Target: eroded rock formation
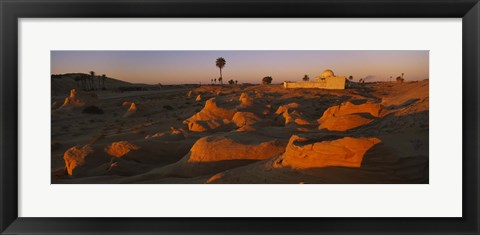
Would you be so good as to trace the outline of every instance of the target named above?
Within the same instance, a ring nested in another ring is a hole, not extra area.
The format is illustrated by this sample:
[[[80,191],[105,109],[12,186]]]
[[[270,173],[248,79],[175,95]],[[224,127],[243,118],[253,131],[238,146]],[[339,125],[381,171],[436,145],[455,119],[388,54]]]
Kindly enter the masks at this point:
[[[290,139],[284,154],[276,163],[278,167],[284,167],[286,166],[297,169],[316,168],[332,166],[353,167],[360,167],[365,153],[372,147],[381,141],[376,138],[357,138],[347,137],[325,136],[320,138],[304,137],[297,135],[293,135]]]

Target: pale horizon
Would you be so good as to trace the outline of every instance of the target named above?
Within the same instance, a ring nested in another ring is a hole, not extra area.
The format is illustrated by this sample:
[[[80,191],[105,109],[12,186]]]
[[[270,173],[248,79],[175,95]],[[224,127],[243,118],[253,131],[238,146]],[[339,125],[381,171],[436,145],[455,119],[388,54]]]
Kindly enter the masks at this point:
[[[266,76],[273,76],[273,83],[280,83],[284,81],[300,81],[305,74],[313,79],[326,69],[332,69],[337,76],[353,76],[354,82],[363,77],[367,82],[378,81],[390,81],[390,76],[394,79],[403,73],[406,81],[424,80],[429,78],[429,51],[419,50],[345,51],[326,51],[314,50],[302,51],[298,50],[238,51],[218,50],[220,51],[51,51],[51,74],[80,73],[87,73],[94,70],[98,75],[105,74],[109,77],[133,83],[156,84],[209,84],[211,79],[220,78],[219,69],[215,65],[215,61],[218,57],[222,57],[226,60],[226,64],[222,71],[224,85],[229,79],[236,80],[240,83],[260,83],[262,78]]]

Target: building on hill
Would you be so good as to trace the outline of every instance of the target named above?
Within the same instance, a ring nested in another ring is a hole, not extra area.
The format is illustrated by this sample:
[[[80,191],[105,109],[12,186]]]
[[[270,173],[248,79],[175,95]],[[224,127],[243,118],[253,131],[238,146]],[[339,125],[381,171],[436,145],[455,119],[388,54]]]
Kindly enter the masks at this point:
[[[327,69],[318,76],[317,77],[316,76],[314,81],[307,81],[291,82],[285,81],[283,84],[285,88],[308,88],[331,89],[345,89],[346,77],[342,76],[335,76],[332,70],[328,69]]]

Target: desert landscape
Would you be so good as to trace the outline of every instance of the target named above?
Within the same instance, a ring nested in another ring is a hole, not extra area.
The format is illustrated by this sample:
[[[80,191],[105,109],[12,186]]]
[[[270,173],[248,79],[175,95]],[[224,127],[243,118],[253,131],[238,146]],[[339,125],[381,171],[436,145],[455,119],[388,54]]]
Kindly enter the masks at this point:
[[[202,83],[155,84],[131,83],[93,72],[54,74],[51,79],[51,130],[51,183],[56,184],[422,184],[429,183],[429,79],[405,81],[403,75],[384,81],[372,81],[339,76],[327,68],[318,68],[318,78],[312,79],[307,76],[290,82],[276,81],[274,75],[256,79],[258,84],[226,79],[221,71],[225,64],[219,66],[217,58],[216,67],[221,70],[219,80],[209,79]],[[337,79],[345,89],[328,88],[331,77]],[[327,84],[325,89],[312,87],[318,83]]]

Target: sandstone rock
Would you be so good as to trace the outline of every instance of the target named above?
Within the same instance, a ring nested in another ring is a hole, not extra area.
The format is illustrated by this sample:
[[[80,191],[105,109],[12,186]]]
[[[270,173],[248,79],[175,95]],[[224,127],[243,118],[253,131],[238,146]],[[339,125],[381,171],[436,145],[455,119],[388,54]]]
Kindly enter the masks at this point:
[[[313,123],[301,117],[296,117],[298,118],[295,118],[294,122],[298,125],[304,126],[305,125],[312,125]]]
[[[253,99],[248,93],[244,92],[242,93],[241,94],[239,100],[240,101],[242,106],[248,106],[253,105],[254,101],[254,97]]]
[[[293,102],[286,105],[282,105],[276,110],[275,114],[277,115],[281,115],[282,119],[276,121],[284,121],[284,125],[288,125],[294,123],[298,125],[312,125],[312,123],[303,117],[301,113],[297,110],[295,110],[301,106],[297,103]]]
[[[298,103],[292,102],[294,103],[290,103],[286,105],[282,105],[276,110],[275,114],[279,115],[291,109],[295,109],[299,107],[300,105]]]
[[[287,109],[286,112],[285,110],[282,114],[282,118],[283,117],[285,121],[285,125],[287,125],[291,123],[295,122],[295,118],[293,118],[289,113]]]
[[[371,122],[376,118],[380,118],[384,116],[388,113],[381,104],[367,103],[356,105],[350,102],[346,102],[341,105],[337,106],[333,106],[327,109],[323,114],[321,118],[317,120],[320,125],[318,129],[325,129],[333,131],[344,131],[365,125]]]
[[[67,150],[64,154],[65,168],[68,175],[77,177],[80,176],[84,176],[89,175],[89,171],[94,167],[106,162],[108,162],[109,158],[97,152],[89,145],[82,146],[84,147],[75,146]]]
[[[349,115],[344,115],[336,117],[337,116],[331,117],[325,120],[320,124],[319,129],[326,129],[330,131],[345,131],[358,127],[365,125],[373,121],[375,119],[365,117],[361,115],[355,114],[347,114]]]
[[[222,101],[216,98],[212,98],[207,100],[203,109],[189,118],[184,121],[184,124],[187,124],[191,122],[200,120],[204,121],[216,119],[225,119],[232,120],[233,116],[237,111],[235,106],[229,104],[228,102]]]
[[[283,152],[287,142],[257,134],[252,132],[229,132],[227,133],[215,134],[198,139],[187,154],[179,161],[175,163],[153,171],[148,174],[157,177],[192,177],[216,174],[217,173],[230,169],[253,163],[253,162],[272,158],[279,155]]]
[[[347,102],[337,106],[333,106],[329,108],[324,112],[322,116],[318,121],[320,123],[324,122],[327,119],[331,117],[346,115],[351,114],[367,113],[374,117],[378,118],[379,117],[383,117],[383,116],[386,112],[384,109],[383,105],[380,104],[368,103],[356,105],[350,102]]]
[[[65,166],[65,170],[68,175],[75,177],[85,177],[107,175],[133,175],[145,172],[154,167],[159,165],[163,165],[173,163],[179,160],[189,152],[196,139],[188,139],[172,142],[168,141],[148,140],[141,140],[130,143],[123,141],[117,142],[105,147],[102,152],[98,145],[94,146],[86,145],[82,147],[76,146],[71,148],[65,152],[64,156]]]
[[[187,161],[191,163],[196,162],[211,162],[231,160],[262,160],[271,158],[280,154],[285,150],[285,144],[278,140],[251,133],[252,132],[232,132],[223,134],[207,136],[200,139],[195,143],[191,149],[190,154]]]
[[[278,159],[275,163],[274,167],[283,167],[287,166],[296,169],[318,168],[331,166],[354,167],[360,167],[365,153],[372,147],[381,141],[376,138],[359,138],[345,137],[325,136],[322,138],[317,139],[310,137],[304,137],[296,135],[293,135],[290,139],[283,156]]]
[[[178,128],[171,127],[171,130],[169,131],[164,132],[156,133],[152,135],[148,135],[144,138],[146,139],[153,138],[165,141],[175,141],[182,140],[189,136],[188,131],[187,131],[182,128]]]
[[[108,146],[104,149],[105,152],[109,151],[109,154],[103,154],[112,158],[112,155],[116,155],[123,159],[141,164],[145,164],[150,166],[161,165],[177,161],[187,154],[194,143],[197,139],[184,139],[176,141],[166,141],[156,138],[150,138],[148,139],[143,139],[129,142],[121,141],[120,144],[116,144],[113,149]]]
[[[224,175],[224,173],[220,172],[222,173],[218,173],[209,178],[206,182],[207,183],[212,183],[216,181],[217,180],[221,179]]]
[[[86,103],[86,101],[84,100],[80,100],[75,89],[71,89],[70,92],[69,96],[66,98],[65,98],[64,102],[60,107],[60,109],[69,107],[73,108],[77,107],[81,107],[85,105]]]
[[[236,112],[232,119],[234,123],[235,123],[237,127],[242,127],[246,125],[252,125],[260,121],[260,118],[253,113],[251,112]]]
[[[123,116],[125,118],[133,116],[137,111],[137,107],[135,103],[132,102],[130,105],[129,109],[127,111]]]
[[[196,132],[210,132],[229,131],[233,129],[234,129],[235,125],[233,122],[227,119],[212,119],[210,120],[196,120],[188,123],[188,127],[189,131]]]
[[[137,150],[141,148],[140,147],[126,141],[118,141],[120,142],[115,142],[105,148],[104,151],[109,155],[115,157],[121,157],[133,150]]]

